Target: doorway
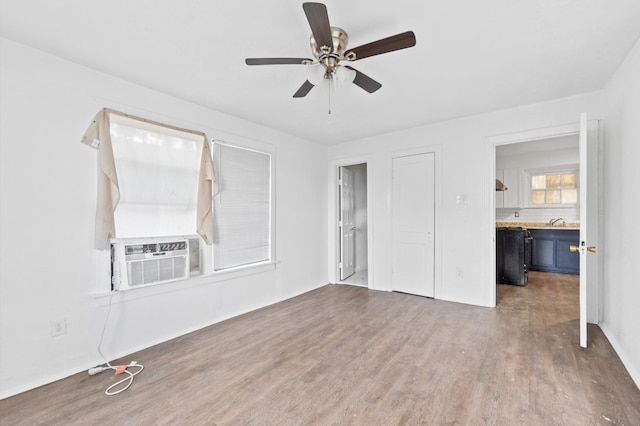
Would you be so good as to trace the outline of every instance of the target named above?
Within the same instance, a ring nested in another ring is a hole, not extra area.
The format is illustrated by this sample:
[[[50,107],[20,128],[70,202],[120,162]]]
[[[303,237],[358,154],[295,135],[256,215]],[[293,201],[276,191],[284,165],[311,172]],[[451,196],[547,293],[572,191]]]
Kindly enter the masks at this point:
[[[587,322],[598,323],[600,312],[600,290],[599,286],[600,276],[599,260],[597,256],[586,256],[587,252],[595,254],[599,232],[598,221],[600,176],[598,172],[600,160],[598,158],[598,121],[587,119],[586,113],[581,113],[579,122],[572,124],[496,136],[489,138],[492,151],[491,162],[492,172],[491,186],[499,176],[497,168],[498,161],[496,154],[500,147],[508,148],[511,144],[517,149],[527,148],[529,143],[557,143],[563,138],[578,135],[578,174],[578,200],[579,246],[572,246],[570,251],[578,251],[580,255],[579,266],[579,310],[580,346],[587,347]],[[548,217],[558,212],[553,205],[535,206],[536,201],[537,191],[540,181],[531,173],[523,173],[520,178],[521,187],[525,188],[524,197],[517,208],[537,207],[539,213],[537,222],[543,225],[554,225],[564,218]],[[495,262],[496,258],[495,247],[495,224],[501,220],[495,208],[501,199],[495,195],[491,210],[492,224],[491,237],[493,242],[493,250],[489,252],[493,268],[488,269],[492,272],[491,281],[495,283],[496,274]],[[496,284],[489,284],[490,300],[496,301]],[[519,217],[519,211],[514,211],[514,217]],[[551,188],[557,193],[557,187]],[[524,221],[520,215],[520,222]],[[559,201],[555,201],[556,207]]]
[[[530,141],[500,145],[495,148],[496,179],[502,181],[501,190],[495,192],[496,245],[498,250],[496,303],[500,304],[501,295],[508,294],[501,284],[526,286],[531,290],[543,282],[547,285],[554,283],[553,277],[560,277],[564,274],[579,274],[579,255],[569,251],[569,244],[577,245],[579,240],[580,207],[577,195],[579,188],[577,180],[580,160],[578,133]],[[573,308],[578,312],[577,286]],[[550,297],[549,303],[556,303],[557,299]]]
[[[348,284],[368,287],[369,280],[368,249],[368,228],[367,163],[361,163],[338,167],[338,198],[337,202],[338,234],[337,238],[338,270],[338,282],[342,284]]]

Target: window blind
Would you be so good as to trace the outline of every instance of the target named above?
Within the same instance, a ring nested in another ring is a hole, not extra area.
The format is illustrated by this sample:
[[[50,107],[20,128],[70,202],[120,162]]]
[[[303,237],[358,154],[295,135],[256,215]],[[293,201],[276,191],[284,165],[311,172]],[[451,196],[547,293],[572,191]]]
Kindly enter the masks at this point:
[[[214,259],[214,270],[218,271],[231,268],[269,261],[271,254],[271,158],[270,154],[222,144],[214,143],[214,156],[220,187],[218,195],[214,199],[215,222]]]

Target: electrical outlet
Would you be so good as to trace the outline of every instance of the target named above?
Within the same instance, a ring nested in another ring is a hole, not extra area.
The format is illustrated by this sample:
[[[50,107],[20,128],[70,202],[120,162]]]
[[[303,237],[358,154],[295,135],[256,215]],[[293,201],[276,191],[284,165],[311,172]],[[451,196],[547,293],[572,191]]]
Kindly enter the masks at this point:
[[[464,278],[464,269],[461,267],[456,267],[456,278]]]
[[[517,217],[515,218],[519,217],[519,212],[516,211],[514,214],[514,217]]]
[[[52,337],[60,336],[65,334],[67,330],[66,316],[52,321],[51,324],[51,333]]]

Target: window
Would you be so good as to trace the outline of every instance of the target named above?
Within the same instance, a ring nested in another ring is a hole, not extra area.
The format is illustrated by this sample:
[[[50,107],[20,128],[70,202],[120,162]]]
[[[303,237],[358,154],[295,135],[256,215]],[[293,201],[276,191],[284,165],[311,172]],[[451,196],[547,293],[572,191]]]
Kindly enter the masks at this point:
[[[212,199],[217,189],[217,185],[209,147],[204,133],[176,127],[103,108],[94,118],[82,138],[82,143],[98,150],[98,179],[95,231],[95,247],[102,250],[109,247],[110,239],[130,237],[151,237],[199,234],[208,245],[213,241],[213,228]]]
[[[151,237],[196,234],[196,220],[198,185],[198,179],[203,140],[202,136],[178,131],[117,115],[111,115],[110,133],[120,192],[120,201],[114,213],[117,238],[142,237]]]
[[[187,130],[129,115],[105,108],[97,114],[83,137],[82,142],[98,150],[99,165],[95,247],[101,249],[108,248],[111,239],[139,239],[200,235],[207,245],[202,248],[203,273],[239,269],[248,266],[272,267],[274,222],[273,208],[272,171],[273,158],[270,146],[253,141],[247,143],[261,150],[233,146],[219,142],[213,143],[213,155],[204,133]]]
[[[530,204],[533,206],[562,206],[577,205],[578,199],[577,170],[569,171],[551,171],[530,173]]]
[[[214,199],[215,225],[213,253],[214,270],[219,271],[271,261],[272,220],[271,207],[271,154],[233,146],[214,141],[213,154],[219,181],[219,192]]]

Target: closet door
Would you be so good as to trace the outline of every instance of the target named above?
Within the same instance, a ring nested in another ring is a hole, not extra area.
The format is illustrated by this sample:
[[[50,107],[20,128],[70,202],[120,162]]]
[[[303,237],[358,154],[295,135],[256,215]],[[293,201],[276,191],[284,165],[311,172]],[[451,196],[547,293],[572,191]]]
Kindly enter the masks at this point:
[[[392,163],[392,278],[392,290],[430,297],[434,297],[434,260],[435,252],[434,237],[435,215],[435,153],[425,153],[393,158]]]

